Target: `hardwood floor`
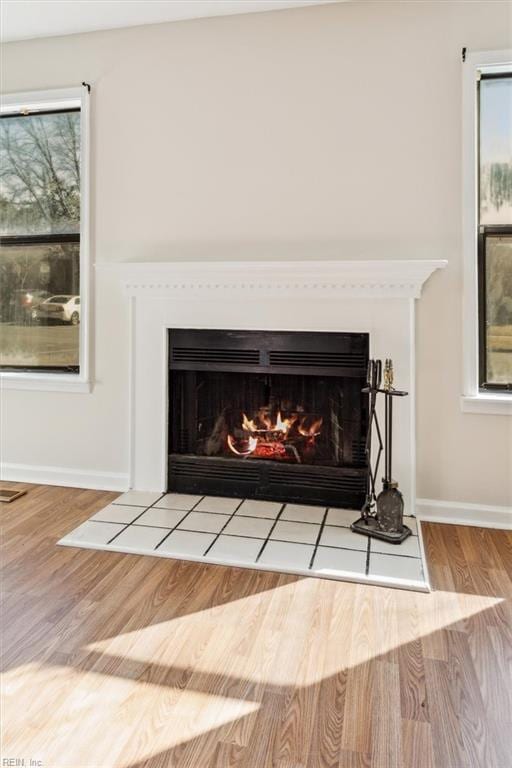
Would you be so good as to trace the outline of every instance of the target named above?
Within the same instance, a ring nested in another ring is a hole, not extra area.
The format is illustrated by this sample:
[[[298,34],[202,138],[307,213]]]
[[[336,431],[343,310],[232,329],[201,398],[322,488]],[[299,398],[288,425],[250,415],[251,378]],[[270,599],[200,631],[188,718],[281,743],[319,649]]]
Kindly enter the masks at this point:
[[[114,498],[116,494],[33,485],[28,494],[10,505],[2,505],[2,650],[3,678],[2,759],[42,760],[42,768],[449,768],[509,768],[512,764],[512,608],[512,536],[511,532],[425,524],[424,536],[435,593],[429,594],[137,556],[55,547],[59,538]]]

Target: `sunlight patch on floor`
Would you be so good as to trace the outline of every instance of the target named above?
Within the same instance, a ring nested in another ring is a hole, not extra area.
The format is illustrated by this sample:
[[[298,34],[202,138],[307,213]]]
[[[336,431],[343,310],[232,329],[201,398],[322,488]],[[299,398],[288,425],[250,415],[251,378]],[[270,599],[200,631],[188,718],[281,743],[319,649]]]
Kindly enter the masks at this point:
[[[312,624],[321,620],[320,595],[316,581],[304,580],[207,609],[205,622],[201,619],[201,634],[197,633],[197,613],[182,616],[86,645],[85,650],[114,661],[117,657],[135,664],[156,664],[166,668],[184,669],[191,663],[199,673],[214,675],[221,648],[223,657],[230,659],[230,673],[234,678],[279,686],[296,684],[300,659],[280,652],[273,642],[273,636],[283,610],[283,600],[293,604],[288,612],[287,630],[298,637],[310,630]],[[411,609],[411,595],[391,589],[381,590],[382,599],[375,604],[372,586],[347,584],[340,590],[336,613],[329,617],[333,639],[332,648],[327,655],[322,675],[316,670],[305,670],[299,682],[305,686],[317,682],[327,674],[334,674],[386,653],[397,647],[463,621],[502,602],[502,598],[440,591],[428,594],[417,593]],[[264,615],[256,638],[247,639],[241,653],[240,625],[250,627],[255,614]],[[261,658],[264,648],[273,649],[268,658]],[[314,599],[315,587],[318,594],[318,605]],[[333,583],[333,590],[340,587]]]
[[[3,752],[4,756],[24,754],[36,755],[46,765],[58,766],[61,754],[79,754],[84,765],[99,765],[107,753],[110,759],[122,758],[128,732],[137,740],[137,753],[141,760],[237,720],[259,710],[260,703],[251,700],[150,683],[62,666],[31,663],[6,672],[3,683],[4,711],[24,711],[10,729],[7,717],[3,725]],[[38,707],[38,690],[47,694],[49,689],[55,690],[56,707]],[[24,689],[26,700],[21,708],[19,696]],[[93,739],[91,733],[91,723],[96,723]],[[109,722],[108,734],[101,725]],[[79,727],[86,719],[87,729]]]

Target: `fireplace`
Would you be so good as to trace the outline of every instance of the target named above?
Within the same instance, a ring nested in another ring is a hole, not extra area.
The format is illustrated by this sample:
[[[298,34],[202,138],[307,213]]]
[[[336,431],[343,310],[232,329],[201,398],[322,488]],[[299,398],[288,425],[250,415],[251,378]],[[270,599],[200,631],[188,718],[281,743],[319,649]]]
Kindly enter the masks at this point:
[[[364,388],[369,351],[369,334],[363,333],[170,329],[168,337],[169,384],[168,487],[170,491],[310,503],[360,508],[364,502],[366,487],[365,437],[367,428],[367,397],[360,391]]]

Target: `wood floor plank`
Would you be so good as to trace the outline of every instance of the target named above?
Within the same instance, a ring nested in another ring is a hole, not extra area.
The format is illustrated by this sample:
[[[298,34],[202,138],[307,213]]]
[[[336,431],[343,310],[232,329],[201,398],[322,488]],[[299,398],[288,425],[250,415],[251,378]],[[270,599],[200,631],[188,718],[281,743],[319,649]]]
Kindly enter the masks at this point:
[[[430,723],[404,719],[402,722],[402,768],[434,768],[434,759],[432,739],[432,733]]]
[[[426,658],[425,663],[427,690],[429,701],[429,711],[432,733],[434,760],[434,768],[457,768],[457,766],[464,766],[471,767],[462,736],[461,727],[452,699],[450,665],[446,662]]]

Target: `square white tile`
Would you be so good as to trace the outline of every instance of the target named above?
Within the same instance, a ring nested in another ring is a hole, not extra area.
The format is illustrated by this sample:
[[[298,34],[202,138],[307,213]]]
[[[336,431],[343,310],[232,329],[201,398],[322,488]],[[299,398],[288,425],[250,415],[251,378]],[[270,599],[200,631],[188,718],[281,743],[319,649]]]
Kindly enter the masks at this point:
[[[246,517],[239,517],[235,515],[230,521],[222,533],[227,534],[251,537],[256,537],[264,540],[268,535],[275,521],[269,519]]]
[[[361,515],[360,511],[351,509],[329,508],[327,516],[326,523],[330,525],[348,527],[360,517]]]
[[[265,501],[246,499],[237,511],[235,515],[246,515],[250,516],[275,519],[277,516],[283,505],[277,502]]]
[[[228,562],[249,563],[255,563],[256,558],[263,544],[263,541],[251,538],[233,537],[221,535],[213,545],[209,551],[207,556],[220,560]]]
[[[369,572],[369,576],[376,576],[384,578],[397,579],[401,579],[409,581],[423,582],[424,578],[422,568],[421,559],[374,553],[370,555]]]
[[[298,569],[308,569],[314,550],[313,546],[301,544],[275,541],[268,541],[258,561],[261,565],[273,566],[277,569],[281,568]]]
[[[224,497],[218,497],[206,496],[195,509],[199,511],[211,512],[221,514],[232,514],[240,504],[241,499],[235,499]]]
[[[317,540],[320,526],[312,524],[277,520],[278,521],[270,537],[272,539],[278,539],[287,542],[293,542],[309,544],[315,544]]]
[[[312,571],[330,571],[338,573],[357,574],[364,577],[366,566],[366,552],[358,550],[339,549],[327,547],[318,547],[313,564]]]
[[[400,544],[395,544],[378,540],[374,538],[371,539],[370,551],[372,552],[392,555],[397,556],[409,556],[419,558],[420,556],[419,540],[417,536],[410,536]]]
[[[170,529],[174,528],[187,514],[187,512],[183,510],[168,509],[153,507],[144,512],[136,521],[134,525],[140,525],[155,526]]]
[[[192,531],[214,533],[218,533],[227,522],[227,516],[225,515],[205,512],[199,512],[193,511],[186,516],[179,525],[177,528]]]
[[[142,513],[142,508],[131,506],[127,506],[114,504],[110,504],[101,510],[90,518],[90,520],[107,522],[129,524]]]
[[[112,503],[116,504],[148,507],[158,500],[162,495],[162,493],[131,490],[116,498]]]
[[[198,495],[174,493],[166,493],[155,505],[155,507],[169,509],[190,511],[202,498],[202,496]]]
[[[159,552],[180,555],[186,558],[188,556],[198,557],[202,556],[207,549],[216,538],[215,534],[175,530],[165,540],[157,550]]]
[[[340,547],[350,549],[366,551],[368,544],[368,538],[352,531],[348,528],[325,525],[323,529],[319,544],[323,546]]]
[[[326,508],[294,504],[287,504],[279,520],[295,521],[297,522],[314,523],[321,524],[325,514],[325,509]]]
[[[417,535],[418,533],[418,521],[417,519],[413,517],[407,516],[408,517],[404,517],[404,524],[408,526],[411,530],[413,535]]]
[[[129,551],[152,551],[167,533],[165,529],[159,528],[152,528],[140,526],[133,526],[131,525],[119,534],[111,543],[111,547],[121,547]]]
[[[110,539],[123,530],[125,525],[102,522],[93,522],[89,520],[82,524],[62,539],[60,543],[72,544],[75,543],[79,546],[84,544],[97,545],[102,545],[107,544]]]

